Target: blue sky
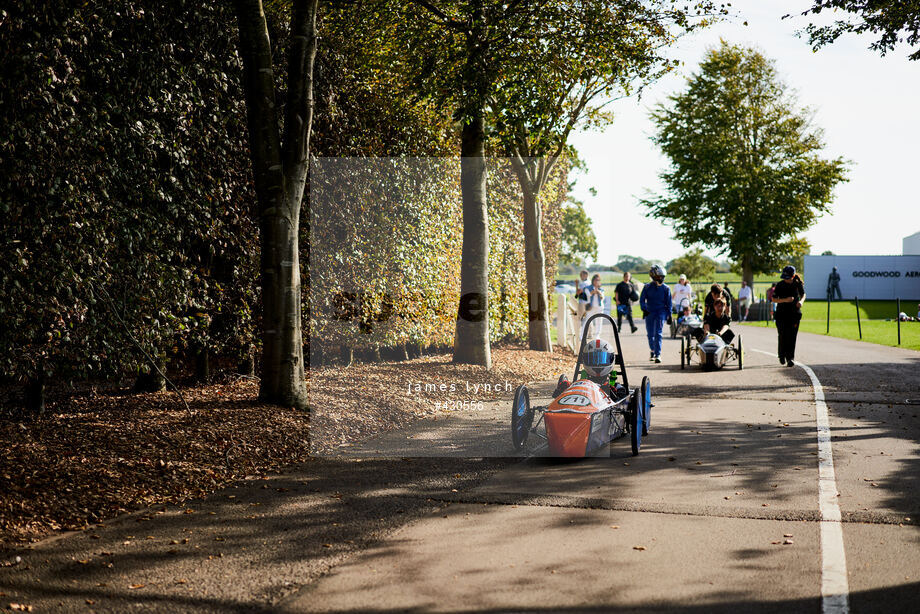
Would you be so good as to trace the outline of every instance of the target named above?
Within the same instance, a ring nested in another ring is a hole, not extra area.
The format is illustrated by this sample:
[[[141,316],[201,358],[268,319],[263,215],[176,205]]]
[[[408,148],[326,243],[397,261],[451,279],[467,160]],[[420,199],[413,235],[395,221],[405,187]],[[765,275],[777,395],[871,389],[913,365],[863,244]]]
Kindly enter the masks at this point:
[[[839,254],[901,254],[901,239],[920,230],[920,154],[920,62],[908,62],[906,49],[899,49],[883,57],[867,48],[874,38],[847,36],[815,53],[795,32],[809,23],[805,18],[780,19],[784,14],[801,12],[811,4],[808,0],[745,0],[733,2],[735,17],[681,41],[672,53],[686,62],[678,74],[669,76],[645,90],[641,98],[618,100],[611,107],[617,118],[604,132],[576,133],[570,139],[588,165],[588,173],[578,174],[574,195],[584,201],[599,240],[599,263],[613,264],[620,253],[667,260],[686,251],[672,236],[671,229],[645,217],[637,201],[649,190],[662,191],[657,175],[668,163],[648,137],[655,131],[648,117],[649,109],[672,93],[683,90],[688,76],[695,71],[707,48],[718,45],[719,40],[756,47],[775,62],[780,75],[798,94],[799,104],[815,110],[815,124],[825,129],[826,156],[851,159],[850,181],[838,187],[832,215],[825,215],[805,235],[816,254],[828,249]],[[587,191],[596,187],[596,197]]]

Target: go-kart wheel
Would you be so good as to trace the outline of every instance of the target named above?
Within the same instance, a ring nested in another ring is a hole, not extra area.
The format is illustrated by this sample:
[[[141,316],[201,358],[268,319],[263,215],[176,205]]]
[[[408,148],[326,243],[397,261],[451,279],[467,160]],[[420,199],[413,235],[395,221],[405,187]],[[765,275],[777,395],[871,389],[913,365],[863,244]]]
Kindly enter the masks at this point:
[[[641,391],[635,391],[632,396],[629,407],[630,411],[629,416],[630,435],[632,451],[633,456],[637,456],[641,447],[641,442],[644,425],[642,402],[640,398]]]
[[[687,355],[686,354],[686,338],[682,336],[681,341],[681,369],[685,369]]]
[[[517,451],[523,450],[525,444],[533,421],[534,411],[530,404],[529,392],[525,385],[520,385],[516,390],[514,396],[511,419],[512,444]]]
[[[739,335],[738,338],[737,356],[738,360],[738,364],[739,370],[743,370],[743,348],[741,335]]]
[[[643,414],[642,436],[647,436],[650,423],[650,414],[652,405],[651,400],[652,397],[649,377],[645,376],[642,380],[640,388],[640,392],[642,400]]]

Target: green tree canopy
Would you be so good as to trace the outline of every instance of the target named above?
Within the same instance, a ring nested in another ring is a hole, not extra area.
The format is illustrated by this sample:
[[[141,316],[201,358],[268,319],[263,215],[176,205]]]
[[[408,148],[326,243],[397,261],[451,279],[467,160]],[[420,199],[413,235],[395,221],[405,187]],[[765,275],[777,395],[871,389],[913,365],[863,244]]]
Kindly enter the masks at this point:
[[[857,19],[837,20],[829,25],[819,26],[811,23],[805,30],[814,49],[817,49],[833,42],[844,33],[871,33],[880,37],[869,46],[883,55],[895,48],[900,42],[915,47],[920,46],[920,0],[815,0],[814,5],[801,14],[805,16],[819,14],[826,9],[836,12],[841,11],[857,16]],[[910,60],[920,60],[920,47],[908,56]]]
[[[569,133],[578,126],[597,127],[613,118],[605,109],[612,100],[629,94],[673,69],[675,64],[664,52],[677,37],[712,22],[708,15],[727,11],[709,0],[682,7],[669,0],[592,2],[573,2],[569,0],[551,0],[539,6],[539,19],[522,35],[530,37],[515,49],[520,54],[510,58],[490,104],[490,118],[503,153],[509,156],[521,184],[525,217],[524,236],[531,319],[529,342],[531,349],[548,350],[552,348],[547,307],[544,256],[539,215],[539,195],[556,161],[566,152]]]
[[[659,104],[651,116],[658,130],[653,140],[671,160],[671,166],[660,175],[668,191],[641,201],[650,215],[673,226],[677,240],[714,249],[741,264],[744,278],[751,284],[755,273],[773,271],[784,256],[792,252],[797,234],[811,226],[821,214],[829,211],[835,186],[846,179],[847,163],[843,158],[822,159],[822,131],[814,125],[810,111],[799,107],[793,94],[779,78],[773,62],[755,50],[723,43],[707,52],[698,72],[689,78],[686,91],[668,97],[670,104]]]
[[[659,262],[656,260],[648,260],[642,257],[627,255],[619,255],[617,264],[615,266],[616,269],[623,272],[647,272],[654,263]]]
[[[598,255],[597,251],[598,247],[596,236],[592,227],[591,221],[584,209],[583,202],[570,197],[567,204],[563,207],[562,230],[562,240],[559,261],[565,264],[580,264],[589,258],[596,261]]]
[[[697,248],[688,251],[684,254],[668,262],[667,267],[668,272],[674,274],[684,274],[691,280],[703,278],[709,278],[716,273],[716,261],[703,254],[703,249]]]

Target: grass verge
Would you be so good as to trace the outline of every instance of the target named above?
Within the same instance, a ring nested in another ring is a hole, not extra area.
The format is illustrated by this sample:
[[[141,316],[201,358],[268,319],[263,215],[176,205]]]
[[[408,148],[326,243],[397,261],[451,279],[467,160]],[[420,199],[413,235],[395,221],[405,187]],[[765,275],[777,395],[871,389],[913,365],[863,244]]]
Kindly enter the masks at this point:
[[[831,302],[830,319],[830,333],[827,332],[827,301],[807,301],[803,306],[803,318],[799,330],[806,332],[915,350],[920,350],[920,322],[901,322],[901,343],[898,345],[898,324],[895,319],[896,309],[896,301],[860,301],[859,309],[861,322],[857,322],[855,301],[843,301]],[[767,324],[763,322],[750,322],[745,325],[764,327]],[[902,310],[912,303],[902,302]],[[863,337],[860,338],[860,323]]]

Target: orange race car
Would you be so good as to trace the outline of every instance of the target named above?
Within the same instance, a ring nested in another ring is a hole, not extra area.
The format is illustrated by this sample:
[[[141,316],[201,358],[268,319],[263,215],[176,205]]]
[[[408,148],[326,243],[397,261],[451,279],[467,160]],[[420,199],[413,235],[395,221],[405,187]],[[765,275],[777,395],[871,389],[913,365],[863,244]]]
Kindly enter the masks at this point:
[[[587,456],[606,446],[613,440],[630,434],[633,456],[639,453],[643,436],[648,434],[651,404],[651,389],[648,377],[643,377],[640,387],[630,389],[621,350],[617,326],[612,318],[604,313],[597,313],[584,324],[578,358],[572,382],[563,374],[560,378],[549,406],[530,406],[530,392],[525,384],[515,390],[511,420],[512,442],[517,451],[524,451],[530,433],[545,441],[551,454],[555,456],[572,457]]]

